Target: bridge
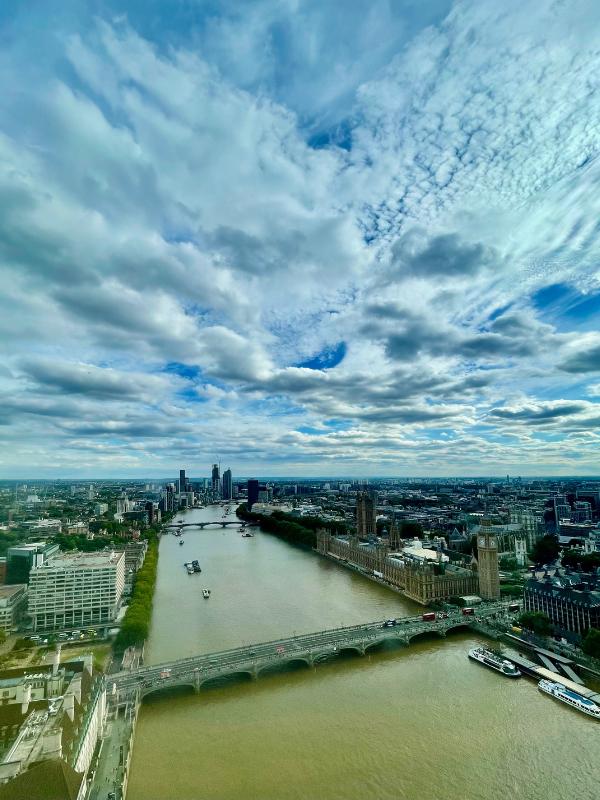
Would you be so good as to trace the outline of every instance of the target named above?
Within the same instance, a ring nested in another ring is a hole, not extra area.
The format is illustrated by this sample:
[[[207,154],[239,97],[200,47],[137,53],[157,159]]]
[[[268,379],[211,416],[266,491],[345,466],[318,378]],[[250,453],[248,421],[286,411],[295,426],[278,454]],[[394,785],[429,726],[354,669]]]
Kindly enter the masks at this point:
[[[222,520],[215,521],[198,522],[180,523],[173,523],[167,526],[170,529],[178,529],[186,527],[195,527],[203,529],[207,526],[219,526],[224,528],[228,526],[246,527],[248,523],[244,523],[239,520],[228,521]]]
[[[390,640],[406,645],[422,634],[435,634],[444,638],[449,631],[462,628],[476,627],[506,612],[506,604],[497,601],[478,608],[476,616],[465,616],[460,611],[452,612],[445,616],[438,615],[434,621],[423,620],[422,616],[397,619],[397,624],[388,627],[381,621],[305,634],[182,659],[107,676],[108,689],[117,704],[140,700],[145,696],[158,690],[184,686],[192,687],[197,693],[206,684],[217,679],[247,676],[254,679],[261,675],[288,665],[303,664],[310,667],[346,652],[353,652],[364,656],[371,649]]]

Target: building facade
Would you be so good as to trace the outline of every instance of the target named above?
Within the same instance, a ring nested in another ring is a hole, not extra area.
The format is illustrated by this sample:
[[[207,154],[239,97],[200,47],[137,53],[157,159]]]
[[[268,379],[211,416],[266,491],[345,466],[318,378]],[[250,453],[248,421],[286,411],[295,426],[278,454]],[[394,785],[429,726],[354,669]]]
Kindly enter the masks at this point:
[[[376,522],[375,501],[373,495],[368,492],[358,492],[356,502],[356,513],[357,533],[358,539],[366,539],[376,534]]]
[[[342,537],[336,537],[326,530],[319,530],[317,534],[317,552],[334,558],[344,564],[357,567],[401,590],[409,598],[424,605],[451,597],[476,594],[478,586],[477,575],[471,570],[448,564],[443,565],[415,560],[411,558],[404,559],[399,553],[391,552],[386,544],[368,545]]]
[[[28,613],[32,620],[34,630],[55,630],[65,628],[73,628],[113,621],[116,617],[123,593],[125,582],[125,552],[107,552],[89,553],[77,552],[58,555],[31,571],[28,602]]]
[[[478,553],[477,557],[478,573],[479,593],[482,598],[491,600],[500,598],[499,562],[498,555],[498,542],[497,537],[482,525],[477,537],[477,543]]]
[[[222,499],[227,500],[231,500],[233,495],[232,488],[232,473],[230,468],[224,471],[222,478]]]
[[[524,586],[524,611],[545,613],[551,621],[556,632],[576,642],[583,637],[591,627],[600,629],[600,580],[588,574],[570,573],[564,575],[549,577],[543,580],[531,579]]]
[[[30,784],[26,793],[20,793],[21,777],[43,764],[67,770],[76,781],[69,781],[77,787],[84,786],[80,795],[76,787],[64,797],[82,797],[85,793],[85,779],[101,734],[106,705],[106,694],[104,680],[100,674],[93,674],[92,655],[59,665],[60,656],[56,652],[53,664],[5,671],[0,674],[0,784],[2,797],[43,797],[58,796],[44,784],[44,773],[40,773],[39,790],[35,792]]]
[[[48,559],[59,552],[59,545],[42,542],[37,542],[13,546],[8,549],[7,554],[7,561],[6,584],[24,584],[28,583],[31,570],[41,565]]]
[[[27,584],[15,584],[14,585],[0,586],[0,628],[8,635],[17,627],[25,612],[26,606]]]
[[[259,498],[259,481],[256,479],[249,479],[247,482],[247,504],[248,510],[251,510],[254,503],[258,502]]]

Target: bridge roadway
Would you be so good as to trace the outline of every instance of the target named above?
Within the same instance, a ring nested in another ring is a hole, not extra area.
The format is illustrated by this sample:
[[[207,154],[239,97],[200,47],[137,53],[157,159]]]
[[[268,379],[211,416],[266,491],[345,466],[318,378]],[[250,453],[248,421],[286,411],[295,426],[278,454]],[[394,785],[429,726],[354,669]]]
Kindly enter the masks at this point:
[[[236,675],[247,675],[256,679],[263,670],[287,664],[302,663],[310,666],[346,651],[354,651],[362,655],[370,648],[389,640],[395,640],[407,645],[416,636],[426,633],[435,633],[442,636],[454,628],[474,626],[490,617],[505,613],[507,604],[498,602],[479,607],[475,616],[465,616],[459,611],[449,613],[447,617],[425,622],[421,617],[400,618],[395,626],[385,627],[381,621],[317,632],[201,655],[113,674],[107,677],[109,692],[118,704],[132,700],[140,700],[146,695],[157,690],[179,686],[191,686],[197,691],[208,681]]]

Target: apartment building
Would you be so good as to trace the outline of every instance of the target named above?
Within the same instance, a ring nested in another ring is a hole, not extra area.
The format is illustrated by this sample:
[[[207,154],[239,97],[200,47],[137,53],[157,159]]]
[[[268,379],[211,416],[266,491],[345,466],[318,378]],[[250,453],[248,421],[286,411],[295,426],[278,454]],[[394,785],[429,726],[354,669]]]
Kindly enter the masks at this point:
[[[30,574],[28,611],[35,631],[47,631],[68,628],[76,628],[115,620],[121,600],[125,583],[125,552],[104,551],[90,553],[78,552],[59,554],[40,566],[32,569]]]

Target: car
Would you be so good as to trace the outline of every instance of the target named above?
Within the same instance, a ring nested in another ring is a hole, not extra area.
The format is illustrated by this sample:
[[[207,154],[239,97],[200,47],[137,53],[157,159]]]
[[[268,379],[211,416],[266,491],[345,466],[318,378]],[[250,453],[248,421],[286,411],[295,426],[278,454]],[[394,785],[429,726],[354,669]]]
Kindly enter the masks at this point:
[[[396,625],[397,623],[396,619],[388,619],[383,622],[382,627],[392,627]]]

